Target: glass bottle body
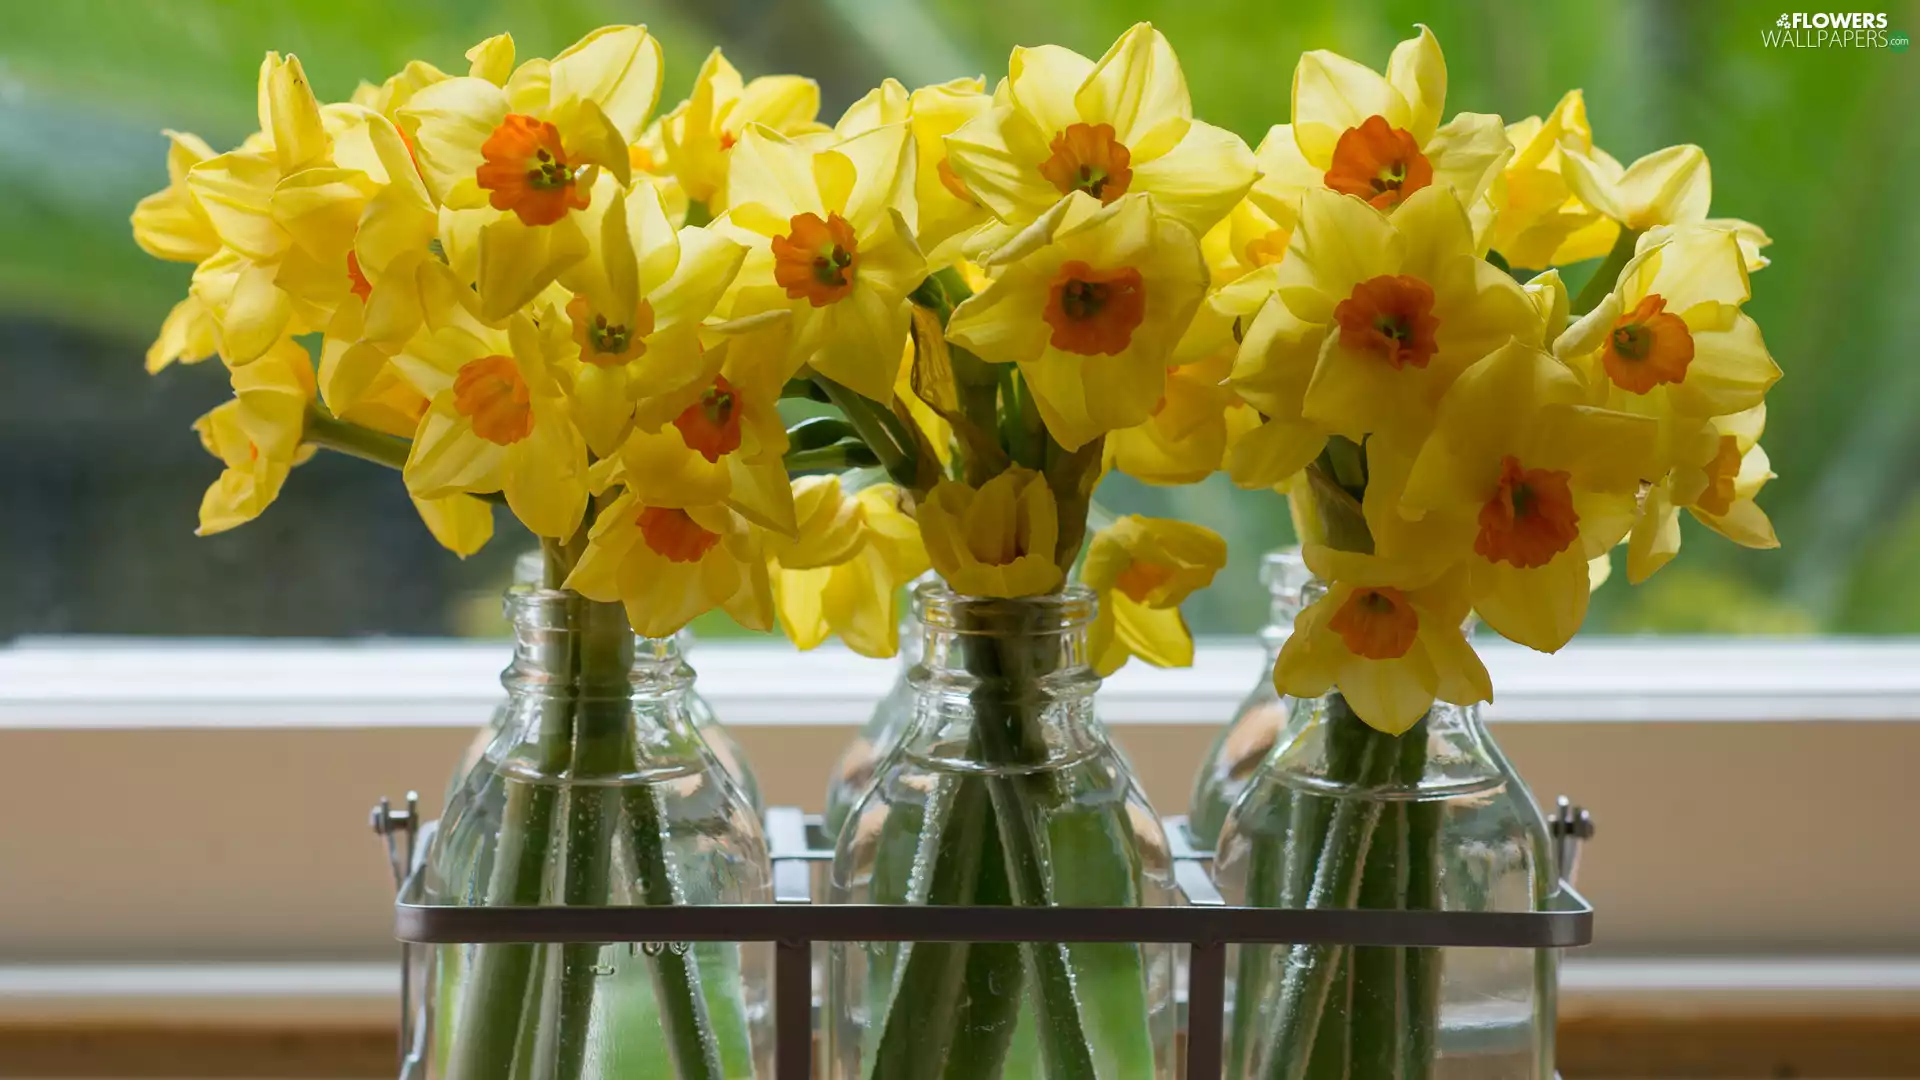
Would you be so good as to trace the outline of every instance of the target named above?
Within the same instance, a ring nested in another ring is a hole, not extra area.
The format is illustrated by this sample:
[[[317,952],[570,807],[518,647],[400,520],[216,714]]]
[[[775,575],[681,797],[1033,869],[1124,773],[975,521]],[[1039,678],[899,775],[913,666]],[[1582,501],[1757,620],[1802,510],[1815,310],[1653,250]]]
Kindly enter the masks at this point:
[[[692,677],[671,640],[636,642],[620,609],[561,592],[515,589],[508,594],[518,647],[506,720],[451,800],[424,865],[424,898],[428,903],[466,905],[663,905],[767,902],[771,872],[759,821],[737,786],[693,728],[688,702]],[[439,946],[431,963],[429,1076],[465,1080],[502,1080],[527,1075],[573,1080],[642,1074],[709,1080],[771,1074],[770,946],[726,943],[474,944]]]
[[[901,629],[897,672],[894,681],[878,702],[863,728],[843,749],[830,775],[825,804],[824,825],[827,837],[836,837],[857,803],[871,785],[880,766],[905,737],[911,727],[914,714],[914,691],[909,677],[920,656],[920,638],[917,624],[909,621]]]
[[[1258,635],[1264,647],[1264,658],[1254,686],[1236,710],[1233,718],[1216,736],[1199,769],[1189,801],[1188,828],[1195,847],[1204,850],[1214,847],[1228,812],[1275,747],[1293,735],[1291,699],[1282,696],[1275,687],[1272,672],[1279,653],[1292,632],[1294,619],[1302,608],[1302,591],[1312,577],[1297,547],[1268,553],[1263,559],[1260,575],[1270,594],[1269,619]]]
[[[1548,905],[1559,887],[1545,817],[1484,726],[1478,709],[1439,704],[1402,736],[1383,735],[1360,722],[1337,693],[1292,703],[1294,738],[1276,748],[1229,814],[1217,845],[1214,880],[1228,903],[1252,906],[1532,912]],[[1551,950],[1297,946],[1240,946],[1230,950],[1225,1076],[1299,1080],[1552,1080],[1555,956]]]
[[[1093,597],[1076,588],[1061,596],[997,600],[958,597],[936,584],[916,590],[923,657],[912,673],[912,726],[900,748],[889,756],[842,829],[828,888],[831,903],[1158,906],[1175,902],[1166,838],[1126,764],[1092,714],[1097,678],[1086,664],[1085,631]],[[1162,944],[1100,943],[855,943],[830,947],[829,1077],[1152,1077],[1171,1067],[1174,950]]]

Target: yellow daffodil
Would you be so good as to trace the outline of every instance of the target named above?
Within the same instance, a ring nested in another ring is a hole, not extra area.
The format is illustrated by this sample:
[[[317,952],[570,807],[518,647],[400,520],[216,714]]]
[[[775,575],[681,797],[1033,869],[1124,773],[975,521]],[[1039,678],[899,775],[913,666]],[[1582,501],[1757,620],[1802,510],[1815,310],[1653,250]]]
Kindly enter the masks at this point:
[[[749,245],[749,254],[738,278],[730,314],[739,317],[775,309],[790,312],[791,366],[809,364],[819,373],[874,401],[890,402],[910,318],[909,295],[924,279],[926,266],[908,225],[896,205],[910,174],[912,146],[904,123],[878,128],[821,149],[797,143],[764,126],[749,127],[731,152],[730,208],[715,228]]]
[[[1004,223],[1020,227],[1040,217],[1063,197],[1079,191],[1107,205],[1129,193],[1151,192],[1163,211],[1197,233],[1205,232],[1240,200],[1256,177],[1254,157],[1238,135],[1193,119],[1186,83],[1171,45],[1147,22],[1127,30],[1098,62],[1059,46],[1014,49],[1007,78],[995,93],[993,106],[945,138],[951,170],[974,197]]]
[[[1202,243],[1215,286],[1223,286],[1274,265],[1284,257],[1298,218],[1301,198],[1306,190],[1320,183],[1320,174],[1301,156],[1290,125],[1273,125],[1254,152],[1260,175],[1244,197],[1229,214],[1206,233]]]
[[[450,322],[428,342],[395,359],[406,376],[431,401],[416,433],[403,476],[410,492],[429,500],[460,492],[479,494],[502,491],[511,511],[535,535],[564,539],[572,536],[583,518],[587,499],[587,448],[571,417],[555,372],[554,344],[525,315],[515,314],[504,333],[474,321]]]
[[[1758,442],[1765,423],[1765,404],[1740,413],[1704,421],[1680,419],[1670,421],[1673,471],[1646,490],[1628,544],[1628,578],[1638,585],[1677,555],[1681,540],[1678,512],[1683,507],[1703,524],[1744,547],[1767,549],[1779,546],[1771,523],[1754,499],[1773,474],[1766,453]]]
[[[454,209],[492,208],[493,216],[479,231],[477,285],[486,317],[496,319],[523,306],[587,251],[587,243],[576,215],[590,206],[598,170],[605,170],[624,187],[630,181],[630,143],[641,135],[658,97],[662,70],[659,44],[641,26],[595,30],[551,60],[522,64],[502,86],[482,77],[449,78],[419,89],[398,113],[412,140],[427,187],[441,205]]]
[[[654,397],[643,402],[634,427],[606,466],[648,505],[682,507],[711,503],[724,505],[760,527],[791,536],[797,528],[790,487],[782,458],[788,443],[776,403],[783,377],[768,358],[732,339],[706,354],[715,362],[703,381],[675,395]]]
[[[1184,522],[1129,515],[1098,531],[1091,540],[1080,580],[1097,594],[1098,608],[1088,632],[1088,646],[1096,672],[1104,676],[1120,668],[1134,655],[1157,667],[1190,666],[1193,658],[1192,636],[1178,607],[1194,592],[1209,585],[1227,560],[1226,542],[1211,530]]]
[[[716,47],[701,66],[690,97],[665,117],[661,133],[667,161],[689,199],[702,204],[715,216],[738,200],[728,190],[730,152],[752,125],[760,125],[784,136],[796,136],[825,130],[816,120],[820,102],[819,87],[812,79],[792,75],[764,76],[746,82]]]
[[[1590,588],[1587,562],[1615,545],[1631,527],[1639,487],[1657,473],[1657,424],[1647,418],[1592,407],[1579,377],[1548,354],[1517,341],[1498,350],[1460,375],[1441,403],[1433,431],[1413,460],[1396,504],[1393,482],[1382,483],[1382,468],[1369,468],[1369,520],[1379,522],[1396,510],[1446,538],[1421,545],[1460,553],[1473,606],[1490,627],[1513,640],[1541,651],[1556,651],[1571,638],[1585,616]]]
[[[221,245],[220,238],[186,180],[193,166],[218,156],[203,140],[192,134],[166,130],[170,145],[167,157],[168,187],[144,198],[137,205],[131,217],[135,241],[149,254],[169,261],[197,263],[213,255]]]
[[[1274,682],[1280,694],[1310,699],[1337,689],[1360,720],[1388,734],[1401,734],[1423,718],[1436,699],[1462,705],[1492,700],[1491,678],[1461,629],[1470,611],[1464,568],[1433,558],[1399,560],[1307,544],[1303,551],[1310,570],[1327,585],[1326,593],[1301,611],[1275,665]]]
[[[960,258],[964,241],[975,229],[989,221],[991,214],[961,179],[951,163],[946,137],[991,108],[994,101],[978,78],[966,78],[915,89],[909,97],[908,117],[915,148],[916,163],[914,196],[916,238],[927,256],[931,269],[945,268]]]
[[[954,592],[965,595],[1006,598],[1050,593],[1060,585],[1064,575],[1056,560],[1059,525],[1055,497],[1039,473],[1013,466],[976,489],[956,481],[942,479],[918,505],[917,516],[931,566]]]
[[[348,292],[351,279],[348,260],[355,224],[379,180],[360,170],[331,163],[332,139],[297,59],[269,54],[261,69],[261,134],[237,150],[199,161],[187,171],[186,184],[222,246],[196,268],[191,292],[210,317],[220,353],[231,366],[252,362],[284,336],[321,328],[331,313],[331,305]],[[316,297],[306,283],[325,283]]]
[[[572,292],[564,311],[579,359],[571,377],[575,419],[594,454],[607,457],[624,441],[638,404],[654,429],[674,419],[717,383],[720,358],[703,356],[700,327],[732,283],[746,252],[742,246],[703,227],[673,228],[655,188],[640,184],[627,196],[605,177],[596,192],[598,207],[585,213],[591,255],[563,273],[560,283]],[[738,420],[721,417],[721,428]]]
[[[1579,154],[1594,151],[1581,90],[1569,90],[1544,120],[1534,115],[1506,126],[1506,135],[1515,152],[1492,191],[1496,212],[1489,244],[1513,267],[1546,268],[1604,256],[1614,244],[1619,224],[1583,203],[1573,192],[1563,171],[1563,143]]]
[[[874,485],[849,496],[835,476],[812,476],[794,481],[793,488],[799,521],[797,538],[790,541],[769,534],[768,545],[775,602],[782,629],[800,649],[810,649],[836,634],[861,656],[886,657],[898,652],[899,589],[927,570],[929,565],[917,524],[902,508],[902,491],[891,484]]]
[[[1131,195],[1104,205],[1091,195],[1075,191],[991,257],[994,281],[955,309],[948,326],[948,338],[992,363],[1017,363],[1049,433],[1070,451],[1108,432],[1145,422],[1167,392],[1167,365],[1206,288],[1206,271],[1194,232],[1159,210],[1151,196]]]
[[[1393,50],[1385,76],[1353,61],[1322,49],[1303,54],[1295,69],[1292,93],[1292,131],[1301,155],[1327,189],[1361,198],[1381,210],[1391,210],[1426,187],[1452,188],[1463,205],[1475,206],[1513,152],[1498,116],[1462,112],[1443,125],[1448,71],[1434,36],[1423,27],[1417,37],[1402,42]]]
[[[1612,293],[1557,338],[1554,352],[1585,376],[1595,404],[1656,417],[1672,415],[1702,418],[1741,412],[1757,406],[1782,373],[1768,352],[1757,324],[1740,310],[1751,292],[1737,235],[1708,225],[1647,233],[1637,254],[1623,269]]]
[[[1268,418],[1236,445],[1228,469],[1242,486],[1266,487],[1286,479],[1316,458],[1330,433],[1358,441],[1375,432],[1392,431],[1415,441],[1430,423],[1434,408],[1460,371],[1515,336],[1538,337],[1538,315],[1525,293],[1510,277],[1477,256],[1467,213],[1451,190],[1433,187],[1415,192],[1388,215],[1355,197],[1317,189],[1307,193],[1287,257],[1276,268],[1277,289],[1247,327],[1230,381],[1240,396]]]
[[[1575,145],[1563,145],[1563,174],[1568,185],[1580,201],[1627,229],[1641,231],[1660,225],[1698,223],[1707,216],[1711,195],[1710,169],[1704,151],[1696,145],[1677,145],[1655,151],[1626,166],[1589,142],[1588,149]]]
[[[629,159],[634,185],[645,184],[653,188],[658,195],[669,220],[677,226],[686,223],[689,211],[689,199],[677,176],[673,173],[667,157],[664,132],[664,118],[656,118],[629,148]]]
[[[723,609],[749,629],[771,629],[771,589],[759,535],[749,522],[720,505],[677,507],[650,506],[629,492],[620,494],[596,514],[585,550],[563,586],[595,601],[623,603],[634,631],[648,637],[668,637],[708,610]]]
[[[1165,392],[1148,419],[1137,425],[1109,433],[1104,449],[1106,465],[1149,484],[1176,485],[1198,482],[1220,468],[1230,442],[1258,417],[1238,402],[1232,390],[1223,384],[1235,354],[1230,346],[1187,364],[1168,367]]]
[[[234,398],[199,418],[193,425],[207,451],[223,462],[225,469],[203,496],[199,514],[198,535],[216,534],[253,520],[275,500],[291,469],[311,457],[312,448],[303,445],[305,418],[314,396],[313,368],[305,348],[285,338],[251,364],[233,371]]]

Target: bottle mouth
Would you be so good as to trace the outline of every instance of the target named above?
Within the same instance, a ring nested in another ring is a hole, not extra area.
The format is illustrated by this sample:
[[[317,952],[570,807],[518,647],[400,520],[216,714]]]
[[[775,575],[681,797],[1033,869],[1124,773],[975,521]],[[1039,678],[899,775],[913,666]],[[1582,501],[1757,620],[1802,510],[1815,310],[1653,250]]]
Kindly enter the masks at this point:
[[[914,588],[914,614],[924,627],[962,634],[1001,636],[1032,636],[1084,629],[1093,620],[1098,603],[1093,592],[1081,584],[1070,584],[1058,593],[1009,598],[971,596],[955,593],[941,580],[923,582]]]
[[[1307,567],[1300,547],[1295,546],[1269,552],[1262,557],[1259,578],[1275,598],[1298,598],[1302,591],[1313,578],[1312,571]]]

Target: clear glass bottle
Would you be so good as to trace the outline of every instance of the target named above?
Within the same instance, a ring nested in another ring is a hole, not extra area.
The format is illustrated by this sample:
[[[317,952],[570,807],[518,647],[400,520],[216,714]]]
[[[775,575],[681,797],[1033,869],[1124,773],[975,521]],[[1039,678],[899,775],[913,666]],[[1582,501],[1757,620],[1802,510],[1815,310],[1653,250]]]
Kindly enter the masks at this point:
[[[771,900],[771,871],[758,817],[692,725],[689,704],[692,677],[673,640],[635,639],[619,605],[597,604],[565,592],[515,588],[506,601],[517,644],[503,728],[451,798],[425,862],[425,902],[460,905],[648,905],[751,903]],[[501,1080],[528,1075],[573,1080],[662,1075],[698,1080],[771,1075],[770,945],[721,943],[447,945],[433,958],[428,1076],[453,1080]]]
[[[734,779],[757,816],[764,810],[758,781],[743,750],[733,736],[719,721],[709,703],[694,689],[689,691],[688,712],[694,728],[707,743],[716,758]],[[498,704],[484,726],[474,734],[452,774],[443,806],[450,803],[454,792],[500,732],[510,712],[511,694],[520,673],[517,657],[501,677],[510,695]],[[533,589],[542,588],[546,562],[542,552],[536,549],[516,557],[511,587]],[[690,650],[693,639],[691,629],[681,631],[677,644],[682,658]],[[642,638],[636,647],[640,655],[647,656],[658,650],[658,643]]]
[[[1414,728],[1395,738],[1360,723],[1337,693],[1293,703],[1296,737],[1270,755],[1223,825],[1214,866],[1214,880],[1228,903],[1253,906],[1528,912],[1548,906],[1559,887],[1545,815],[1486,730],[1479,710],[1438,703]],[[1244,946],[1230,951],[1225,1076],[1298,1080],[1553,1080],[1556,956],[1553,950],[1296,946]]]
[[[910,618],[903,621],[899,636],[898,668],[894,682],[879,700],[864,727],[843,749],[830,774],[824,813],[825,835],[836,838],[854,806],[870,785],[881,764],[904,737],[912,722],[914,694],[909,677],[920,656],[920,639],[917,624]]]
[[[1302,608],[1302,591],[1312,577],[1297,546],[1264,555],[1259,577],[1270,593],[1270,619],[1258,634],[1266,652],[1253,688],[1239,706],[1232,720],[1219,732],[1202,763],[1189,801],[1188,828],[1195,848],[1212,849],[1229,810],[1275,746],[1290,734],[1291,700],[1277,693],[1272,674],[1280,650],[1292,633],[1294,620]]]
[[[1137,783],[1092,712],[1099,679],[1088,665],[1085,636],[1095,599],[1080,586],[1052,596],[1000,599],[961,597],[934,582],[915,590],[922,658],[912,673],[912,725],[901,748],[887,758],[841,832],[829,883],[830,903],[1157,906],[1175,903],[1166,837]],[[828,1076],[845,1080],[878,1076],[1144,1078],[1172,1074],[1174,949],[1155,943],[837,944],[829,949]]]

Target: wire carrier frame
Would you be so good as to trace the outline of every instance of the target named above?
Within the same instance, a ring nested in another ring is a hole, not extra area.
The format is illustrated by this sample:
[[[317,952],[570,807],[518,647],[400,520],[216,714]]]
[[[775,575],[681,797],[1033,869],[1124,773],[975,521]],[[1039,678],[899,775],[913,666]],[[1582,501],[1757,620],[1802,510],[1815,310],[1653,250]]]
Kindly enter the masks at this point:
[[[1226,905],[1209,878],[1210,853],[1188,847],[1184,818],[1165,819],[1181,906],[1152,908],[864,905],[813,904],[812,864],[832,861],[831,838],[822,838],[818,821],[791,807],[768,807],[765,823],[772,869],[774,903],[744,905],[575,907],[560,906],[486,907],[434,905],[420,902],[420,865],[438,822],[420,823],[416,794],[409,792],[404,809],[383,798],[372,813],[373,830],[384,839],[397,888],[395,934],[403,944],[400,1044],[401,1080],[423,1080],[426,1031],[415,1010],[426,945],[480,943],[585,943],[772,942],[774,947],[775,1080],[810,1080],[815,1062],[811,968],[813,943],[870,941],[1141,942],[1184,944],[1189,947],[1184,1075],[1189,1080],[1220,1080],[1227,944],[1556,949],[1591,943],[1593,907],[1572,885],[1582,844],[1594,834],[1592,817],[1562,797],[1551,820],[1561,886],[1552,908],[1535,912],[1248,908]]]

